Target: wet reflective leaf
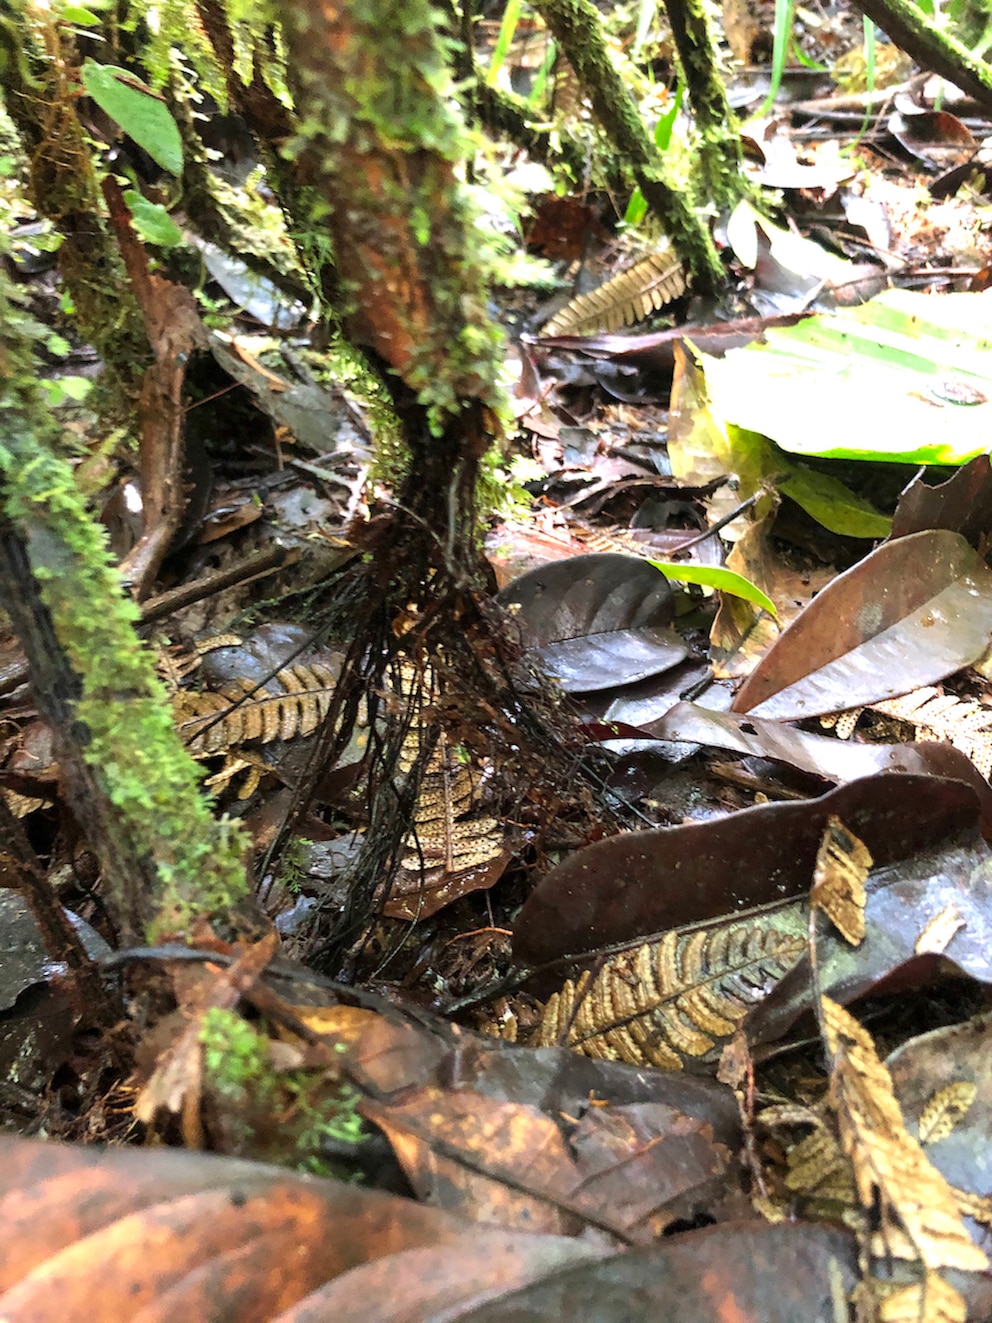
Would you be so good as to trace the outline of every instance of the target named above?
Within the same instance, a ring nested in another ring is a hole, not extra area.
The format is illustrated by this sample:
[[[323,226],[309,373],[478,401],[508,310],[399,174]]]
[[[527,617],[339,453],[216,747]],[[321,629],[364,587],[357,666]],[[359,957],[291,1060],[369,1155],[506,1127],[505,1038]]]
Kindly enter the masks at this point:
[[[668,627],[673,615],[672,592],[664,576],[642,559],[601,552],[548,564],[519,578],[502,591],[498,598],[518,622],[523,642],[567,691],[594,691],[640,680],[675,666],[687,656],[687,645]]]
[[[546,874],[522,908],[514,929],[514,953],[522,962],[534,965],[714,918],[752,906],[778,902],[807,893],[824,828],[832,812],[865,843],[879,867],[907,857],[976,824],[979,804],[971,787],[946,779],[893,774],[856,780],[812,802],[765,804],[715,821],[614,836],[581,849]]]
[[[610,1260],[570,1268],[543,1281],[475,1309],[447,1316],[464,1323],[545,1323],[549,1320],[594,1319],[599,1323],[652,1323],[677,1318],[680,1323],[710,1323],[719,1318],[739,1323],[836,1323],[838,1295],[841,1301],[856,1281],[854,1241],[846,1232],[800,1224],[772,1226],[761,1222],[744,1222],[732,1227],[705,1228]]]
[[[979,659],[986,650],[992,630],[992,573],[960,534],[935,529],[886,543],[832,582],[801,614],[762,659],[737,696],[733,710],[783,720],[814,716],[895,697],[936,681]]]

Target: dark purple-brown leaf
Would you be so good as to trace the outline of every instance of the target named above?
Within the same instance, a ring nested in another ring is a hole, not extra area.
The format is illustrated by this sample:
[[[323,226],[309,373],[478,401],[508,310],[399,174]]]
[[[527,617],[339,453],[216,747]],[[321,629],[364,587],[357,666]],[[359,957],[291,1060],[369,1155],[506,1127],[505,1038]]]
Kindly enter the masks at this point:
[[[530,572],[508,585],[498,597],[517,621],[524,645],[533,651],[545,669],[569,692],[595,691],[637,681],[672,668],[687,656],[687,645],[669,626],[673,616],[673,595],[666,579],[646,561],[613,553],[596,553],[550,563]]]

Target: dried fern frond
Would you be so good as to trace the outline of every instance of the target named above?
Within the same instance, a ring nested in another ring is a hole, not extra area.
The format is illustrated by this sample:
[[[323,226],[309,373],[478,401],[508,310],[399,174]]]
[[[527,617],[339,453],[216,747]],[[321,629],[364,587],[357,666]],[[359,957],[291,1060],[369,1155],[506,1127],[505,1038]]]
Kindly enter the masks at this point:
[[[960,1215],[954,1191],[906,1129],[888,1069],[880,1059],[870,1036],[848,1012],[830,998],[821,997],[821,1025],[831,1061],[831,1094],[837,1113],[842,1147],[850,1160],[860,1204],[865,1210],[880,1206],[884,1221],[906,1233],[916,1255],[930,1273],[955,1267],[968,1272],[988,1269],[988,1257],[970,1238]]]
[[[269,686],[278,684],[283,692],[271,693],[268,688],[258,688],[251,680],[243,679],[225,684],[223,691],[180,691],[174,698],[174,717],[178,731],[193,757],[204,758],[226,753],[247,743],[266,744],[277,738],[288,740],[313,734],[326,714],[332,701],[336,677],[332,668],[319,661],[285,667],[277,672]]]
[[[945,741],[964,752],[987,779],[992,773],[992,708],[970,700],[941,693],[937,688],[927,687],[896,699],[883,701],[872,705],[872,710],[911,723],[915,729],[917,742]]]
[[[878,1323],[967,1323],[967,1304],[963,1297],[937,1273],[927,1272],[924,1282],[908,1285],[882,1297],[878,1311]]]
[[[681,295],[687,287],[686,270],[666,244],[663,249],[642,260],[589,293],[575,297],[542,328],[541,335],[586,334],[615,331],[623,326],[632,324],[663,308]]]
[[[589,1056],[681,1070],[685,1057],[701,1058],[733,1034],[745,1015],[800,958],[806,947],[806,936],[784,917],[799,915],[799,910],[778,912],[778,927],[766,915],[741,922],[685,931],[673,930],[656,942],[611,956],[597,974],[584,973],[575,984],[570,981],[547,1004],[538,1034],[539,1047],[561,1042]]]
[[[950,1134],[972,1106],[978,1093],[977,1085],[973,1081],[961,1080],[949,1084],[934,1093],[927,1102],[920,1116],[918,1127],[918,1138],[922,1145],[936,1143]]]
[[[823,728],[834,728],[839,738],[849,739],[862,713],[866,710],[912,726],[916,742],[947,742],[964,753],[987,779],[992,775],[992,708],[970,699],[963,699],[943,693],[937,687],[929,686],[900,697],[820,718]]]
[[[873,863],[872,857],[864,843],[844,826],[836,815],[830,815],[823,834],[816,861],[810,899],[813,908],[823,911],[851,945],[859,945],[865,936],[866,881]]]
[[[856,1193],[849,1164],[834,1133],[826,1125],[822,1125],[789,1149],[786,1156],[787,1166],[785,1185],[790,1191],[804,1196],[819,1208],[825,1204],[840,1205],[845,1208],[856,1207]]]

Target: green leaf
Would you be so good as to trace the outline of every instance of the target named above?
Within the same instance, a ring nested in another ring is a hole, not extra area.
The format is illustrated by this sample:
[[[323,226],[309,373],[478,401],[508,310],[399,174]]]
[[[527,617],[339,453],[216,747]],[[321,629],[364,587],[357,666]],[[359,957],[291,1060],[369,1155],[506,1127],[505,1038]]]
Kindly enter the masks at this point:
[[[71,352],[71,346],[68,340],[57,333],[53,332],[48,337],[46,341],[46,348],[53,356],[60,357],[65,357]]]
[[[786,474],[777,481],[778,489],[793,500],[808,514],[828,530],[842,536],[871,539],[888,537],[892,524],[891,518],[878,512],[867,500],[858,496],[837,478],[807,468],[802,464],[787,463],[782,467]]]
[[[135,228],[144,241],[165,248],[172,248],[182,243],[182,233],[164,207],[159,204],[151,202],[134,189],[124,191],[124,199],[130,210]]]
[[[667,578],[713,588],[747,600],[767,611],[774,617],[777,613],[773,602],[763,591],[743,576],[727,568],[684,563],[675,563],[650,560],[649,563]]]
[[[92,389],[94,384],[90,378],[74,375],[67,375],[57,380],[67,398],[77,402],[84,400]]]
[[[182,143],[177,125],[166,104],[145,85],[125,71],[87,59],[81,68],[81,80],[88,95],[141,147],[164,169],[177,176],[182,173],[183,165]]]
[[[100,21],[99,17],[88,8],[78,4],[65,4],[59,12],[59,20],[81,27],[90,27],[97,26]]]
[[[80,376],[69,375],[56,378],[43,378],[39,380],[39,384],[45,395],[48,405],[53,408],[57,407],[68,399],[79,402],[86,398],[93,386],[93,380]]]
[[[981,293],[932,295],[892,289],[861,306],[807,318],[792,327],[768,329],[764,342],[729,351],[722,360],[701,355],[708,396],[715,413],[727,422],[764,435],[792,454],[923,464],[959,465],[992,447],[992,306]]]

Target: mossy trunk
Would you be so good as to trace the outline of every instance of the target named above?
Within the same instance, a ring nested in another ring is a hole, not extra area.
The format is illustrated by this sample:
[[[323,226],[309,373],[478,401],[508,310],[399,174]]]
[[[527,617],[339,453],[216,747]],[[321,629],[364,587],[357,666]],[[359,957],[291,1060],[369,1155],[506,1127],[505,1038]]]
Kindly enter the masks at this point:
[[[69,24],[57,22],[57,12],[15,1],[0,12],[0,76],[6,109],[16,129],[28,162],[28,197],[40,216],[50,221],[62,240],[58,253],[59,270],[73,304],[75,321],[84,340],[95,346],[108,370],[100,387],[102,407],[109,415],[129,416],[150,351],[137,303],[128,285],[121,258],[104,217],[103,202],[92,157],[77,111],[76,75],[79,61]]]
[[[101,866],[104,902],[123,942],[188,934],[196,919],[225,918],[247,889],[243,839],[231,823],[216,821],[198,788],[199,772],[175,733],[168,698],[155,676],[152,658],[134,632],[139,610],[125,595],[108,554],[104,531],[90,516],[60,450],[60,429],[38,393],[30,346],[39,330],[21,310],[4,276],[0,275],[0,564],[6,608],[29,661],[32,689],[39,712],[51,724],[65,798]]]
[[[294,144],[300,175],[314,186],[326,206],[345,333],[384,369],[411,453],[410,475],[399,502],[441,541],[448,555],[463,563],[472,559],[473,501],[480,459],[494,437],[502,338],[486,309],[486,235],[457,172],[471,149],[453,101],[434,8],[427,0],[407,0],[400,10],[389,0],[327,6],[306,0],[279,5],[288,51],[288,74],[299,122]]]
[[[706,0],[665,0],[697,133],[695,148],[699,163],[697,197],[703,202],[710,202],[719,208],[731,208],[747,189],[741,171],[741,146],[736,124],[719,71],[711,26],[707,15]]]

